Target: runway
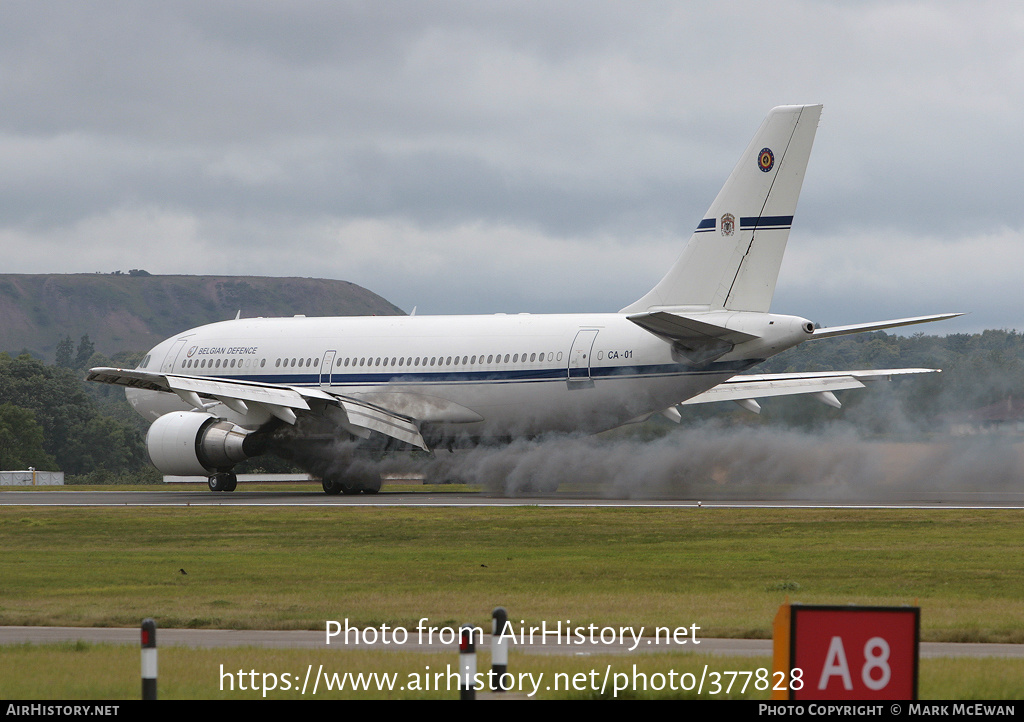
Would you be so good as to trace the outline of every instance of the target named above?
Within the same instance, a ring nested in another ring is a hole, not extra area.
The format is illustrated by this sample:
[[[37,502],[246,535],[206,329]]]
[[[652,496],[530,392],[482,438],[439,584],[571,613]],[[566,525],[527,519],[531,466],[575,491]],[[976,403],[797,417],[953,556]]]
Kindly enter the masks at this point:
[[[324,631],[232,630],[158,629],[157,638],[160,646],[183,646],[197,648],[249,647],[311,649],[330,651],[361,649],[425,652],[457,652],[457,645],[417,643],[415,632],[411,632],[405,644],[346,644],[337,637],[328,646]],[[700,639],[699,644],[659,646],[650,638],[641,638],[638,643],[627,637],[624,642],[610,645],[601,643],[567,644],[541,643],[513,645],[512,649],[528,654],[579,655],[613,654],[646,654],[664,652],[685,652],[723,656],[772,656],[772,640],[710,638]],[[97,644],[139,644],[140,628],[38,627],[0,627],[0,645],[29,643],[40,644],[82,641]],[[1024,645],[1010,644],[950,643],[924,643],[920,644],[920,658],[988,657],[1005,658],[1024,658]],[[480,650],[490,650],[491,635],[484,635]]]
[[[932,492],[906,493],[884,499],[846,500],[812,499],[681,499],[655,498],[617,499],[566,493],[512,497],[498,497],[479,492],[446,492],[442,491],[384,492],[375,495],[329,496],[317,491],[246,491],[241,488],[233,493],[218,493],[195,489],[155,489],[139,491],[103,491],[81,487],[61,490],[0,491],[0,507],[30,506],[49,507],[85,507],[226,506],[305,507],[395,506],[408,507],[487,507],[510,506],[565,507],[707,508],[910,509],[1024,509],[1024,492]]]

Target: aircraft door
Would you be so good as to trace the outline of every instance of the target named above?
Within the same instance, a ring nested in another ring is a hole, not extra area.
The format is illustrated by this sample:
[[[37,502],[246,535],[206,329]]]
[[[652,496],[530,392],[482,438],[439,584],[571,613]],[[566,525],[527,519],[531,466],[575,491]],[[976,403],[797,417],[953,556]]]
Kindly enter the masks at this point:
[[[184,338],[179,338],[172,346],[166,355],[160,368],[162,373],[169,373],[173,371],[175,360],[182,348],[188,340],[188,336]]]
[[[568,389],[592,388],[594,384],[591,375],[591,365],[592,349],[599,331],[598,329],[580,329],[575,338],[568,359],[567,379]]]
[[[325,353],[320,366],[320,387],[326,387],[331,385],[331,381],[332,371],[336,353],[334,350],[330,350]]]

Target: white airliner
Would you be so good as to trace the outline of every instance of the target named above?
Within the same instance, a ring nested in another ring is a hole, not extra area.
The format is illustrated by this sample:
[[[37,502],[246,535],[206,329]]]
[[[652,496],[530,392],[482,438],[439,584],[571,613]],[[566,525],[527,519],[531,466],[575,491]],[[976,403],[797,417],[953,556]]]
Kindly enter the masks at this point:
[[[862,387],[867,381],[930,369],[895,369],[738,376],[768,358],[805,341],[950,318],[960,314],[943,314],[823,329],[806,319],[768,313],[822,106],[779,106],[770,112],[673,266],[648,294],[616,313],[556,315],[240,318],[188,330],[155,346],[137,369],[95,368],[88,379],[125,386],[132,407],[152,422],[146,441],[153,464],[166,475],[208,475],[211,491],[235,490],[234,464],[268,449],[302,463],[304,446],[356,439],[368,445],[399,442],[424,449],[460,442],[530,436],[555,431],[598,432],[660,413],[679,421],[678,405],[730,400],[758,412],[757,398],[809,393],[838,408],[834,391]],[[378,492],[381,480],[343,471],[320,472],[326,493]]]

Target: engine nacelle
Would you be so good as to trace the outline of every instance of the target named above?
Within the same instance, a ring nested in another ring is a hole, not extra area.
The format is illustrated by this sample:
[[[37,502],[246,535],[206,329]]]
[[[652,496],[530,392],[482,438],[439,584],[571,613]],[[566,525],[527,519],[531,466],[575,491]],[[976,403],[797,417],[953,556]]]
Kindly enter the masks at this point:
[[[152,463],[161,472],[168,475],[207,476],[218,471],[227,471],[235,464],[250,457],[242,448],[248,432],[229,422],[205,413],[187,412],[172,412],[159,417],[152,424],[147,435],[147,446]]]

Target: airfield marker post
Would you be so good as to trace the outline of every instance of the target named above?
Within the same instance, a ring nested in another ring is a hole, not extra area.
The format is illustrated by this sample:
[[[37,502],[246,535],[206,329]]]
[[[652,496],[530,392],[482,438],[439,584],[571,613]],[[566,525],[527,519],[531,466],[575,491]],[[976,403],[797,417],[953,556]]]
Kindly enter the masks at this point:
[[[460,627],[459,647],[460,681],[459,685],[460,695],[460,700],[475,700],[475,693],[474,682],[477,670],[475,644],[472,625],[465,624]]]
[[[155,621],[151,618],[147,618],[141,624],[141,658],[142,700],[157,700],[157,662],[156,629]]]
[[[507,611],[502,607],[496,607],[492,613],[492,642],[491,646],[492,664],[492,673],[491,690],[497,692],[506,691],[510,686],[506,687],[506,682],[502,677],[507,673],[508,653],[508,641],[503,639],[502,634],[508,619]]]

